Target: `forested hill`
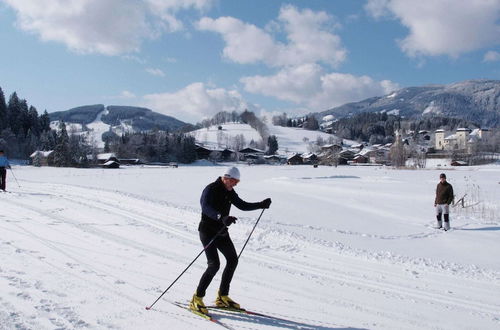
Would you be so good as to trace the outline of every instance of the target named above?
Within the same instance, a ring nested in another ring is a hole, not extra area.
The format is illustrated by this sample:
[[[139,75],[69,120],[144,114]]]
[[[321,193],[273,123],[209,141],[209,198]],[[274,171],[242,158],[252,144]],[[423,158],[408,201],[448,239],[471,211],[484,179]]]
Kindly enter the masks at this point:
[[[435,85],[403,88],[385,96],[374,97],[357,102],[350,103],[315,114],[318,119],[328,115],[333,115],[337,118],[349,117],[364,112],[377,112],[398,115],[410,119],[420,119],[435,116],[448,117],[462,119],[479,123],[482,127],[500,127],[500,80],[468,80],[462,82],[445,85]]]
[[[101,119],[103,123],[113,126],[124,124],[131,126],[135,131],[145,131],[155,129],[170,131],[182,130],[190,125],[173,117],[157,113],[147,108],[128,106],[105,106],[101,104],[95,105],[88,105],[77,107],[64,111],[49,113],[51,121],[57,121],[62,120],[68,123],[78,123],[84,125],[89,124],[95,120],[100,113],[102,113]]]

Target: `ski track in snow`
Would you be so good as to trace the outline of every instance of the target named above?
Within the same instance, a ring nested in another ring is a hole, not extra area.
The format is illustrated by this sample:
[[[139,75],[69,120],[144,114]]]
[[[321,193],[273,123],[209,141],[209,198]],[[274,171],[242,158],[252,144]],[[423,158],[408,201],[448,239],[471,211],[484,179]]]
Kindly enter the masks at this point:
[[[78,185],[44,183],[44,193],[37,193],[34,182],[25,181],[19,193],[4,194],[0,202],[2,209],[0,229],[4,233],[0,239],[0,253],[16,255],[15,263],[0,267],[0,329],[15,329],[134,328],[160,328],[166,316],[175,320],[180,328],[203,327],[209,328],[209,324],[164,302],[155,307],[159,313],[143,312],[143,306],[163,292],[163,285],[173,279],[186,264],[186,257],[201,249],[196,232],[200,209],[182,207],[125,192],[86,187]],[[237,271],[238,282],[244,283],[240,296],[248,300],[257,298],[251,294],[252,287],[259,287],[261,292],[281,292],[282,300],[274,315],[297,322],[286,325],[273,320],[259,319],[257,324],[241,315],[223,315],[224,321],[239,329],[261,329],[281,327],[292,329],[340,329],[339,324],[354,324],[363,328],[399,328],[403,323],[406,328],[433,329],[447,328],[445,320],[442,326],[435,325],[435,319],[412,311],[412,306],[422,306],[418,309],[446,311],[447,315],[470,314],[472,319],[500,326],[500,302],[490,293],[500,286],[500,274],[492,270],[424,258],[413,258],[388,252],[356,249],[339,242],[313,237],[315,232],[367,237],[378,240],[423,239],[443,233],[429,227],[420,232],[401,236],[365,234],[360,232],[268,221],[257,228]],[[248,217],[239,219],[231,234],[238,249],[252,228],[255,219]],[[278,273],[280,279],[263,280],[245,269],[260,269],[263,274]],[[262,306],[274,306],[279,298],[274,295],[257,297]],[[199,262],[192,268],[190,278],[197,280],[205,262]],[[367,205],[367,211],[379,216],[392,217],[391,213]],[[192,294],[192,286],[178,284],[186,299]],[[389,309],[372,302],[378,299],[390,302],[396,307]],[[308,283],[313,287],[290,286],[287,281],[291,277],[296,282]],[[305,237],[292,230],[297,228],[314,233]],[[301,314],[294,317],[292,312],[296,304],[301,306]],[[95,305],[101,306],[99,313],[95,313]],[[27,274],[26,269],[33,269],[34,274]],[[81,290],[90,291],[75,296]],[[440,283],[447,283],[445,290]]]

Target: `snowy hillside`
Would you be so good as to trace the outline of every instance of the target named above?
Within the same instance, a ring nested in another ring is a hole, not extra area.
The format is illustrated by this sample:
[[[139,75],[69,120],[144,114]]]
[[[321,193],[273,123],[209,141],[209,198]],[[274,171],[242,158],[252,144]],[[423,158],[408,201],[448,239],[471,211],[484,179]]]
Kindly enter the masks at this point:
[[[219,320],[238,329],[500,329],[500,263],[497,255],[500,250],[499,230],[500,166],[460,168],[446,171],[458,197],[468,192],[467,208],[452,208],[452,231],[434,230],[433,198],[439,170],[410,171],[371,167],[241,166],[242,179],[236,190],[243,199],[255,202],[271,196],[273,203],[264,213],[240,260],[231,288],[230,296],[248,309],[275,316],[279,319],[219,312],[214,313]],[[193,294],[206,262],[203,255],[150,311],[145,310],[182,271],[202,249],[196,228],[200,218],[199,197],[204,186],[221,174],[224,168],[217,166],[188,166],[176,168],[126,167],[115,170],[23,167],[15,166],[14,171],[21,187],[7,173],[10,193],[0,193],[0,329],[223,329],[174,305],[172,301],[187,301]],[[241,248],[261,211],[244,212],[232,209],[239,221],[229,228],[238,252]],[[207,293],[206,302],[212,304],[220,279],[219,272]]]
[[[225,124],[221,124],[222,130],[218,130],[218,126],[212,126],[208,129],[204,128],[192,132],[197,142],[216,148],[224,148],[231,143],[231,138],[242,134],[247,144],[252,140],[259,142],[261,138],[257,131],[247,124],[231,123]],[[320,137],[327,142],[333,135],[318,131],[313,131],[297,128],[268,125],[269,135],[276,135],[279,147],[278,153],[283,154],[288,154],[297,152],[301,153],[308,152],[309,141],[314,142]],[[344,142],[349,144],[355,142],[344,140]]]
[[[133,127],[124,123],[117,126],[112,126],[103,122],[102,120],[102,116],[108,114],[108,110],[106,109],[97,114],[97,117],[91,122],[86,125],[88,130],[83,130],[83,125],[76,123],[67,123],[67,132],[74,134],[80,134],[85,136],[88,142],[93,144],[99,148],[104,148],[104,142],[102,139],[102,134],[111,131],[119,135],[121,135],[126,132],[134,132]],[[57,130],[59,127],[59,121],[51,121],[51,128]]]
[[[98,147],[103,148],[104,144],[102,138],[102,134],[108,132],[112,132],[120,136],[126,132],[132,133],[135,132],[150,131],[156,129],[170,131],[175,131],[179,129],[188,127],[189,125],[172,117],[158,113],[146,108],[129,106],[105,106],[101,104],[77,107],[64,111],[54,112],[49,114],[51,121],[51,129],[57,129],[59,121],[65,121],[69,133],[86,135],[87,141],[94,144]]]
[[[497,127],[500,122],[500,107],[498,101],[500,97],[500,81],[496,80],[478,79],[480,80],[470,80],[444,85],[433,85],[417,87],[407,87],[393,92],[389,95],[369,98],[358,102],[348,103],[316,114],[317,118],[321,118],[327,115],[334,115],[337,119],[365,112],[385,112],[400,115],[407,118],[420,118],[425,115],[442,115],[448,117],[459,118],[478,123],[484,127]]]

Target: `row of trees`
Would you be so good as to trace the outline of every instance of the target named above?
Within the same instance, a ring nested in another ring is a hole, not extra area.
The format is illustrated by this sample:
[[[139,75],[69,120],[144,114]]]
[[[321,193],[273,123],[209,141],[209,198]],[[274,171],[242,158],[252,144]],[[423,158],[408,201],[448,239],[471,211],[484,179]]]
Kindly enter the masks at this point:
[[[318,130],[320,127],[318,120],[312,115],[309,115],[304,117],[292,118],[288,118],[288,115],[285,113],[281,113],[283,114],[273,116],[272,119],[273,125],[285,127],[297,127],[309,130]]]
[[[16,92],[12,94],[7,103],[2,89],[0,87],[0,149],[5,150],[9,158],[27,159],[36,150],[54,150],[49,160],[49,165],[56,166],[76,166],[83,167],[95,164],[99,150],[96,141],[89,141],[87,133],[69,131],[63,121],[59,122],[58,129],[54,130],[50,128],[50,118],[46,110],[40,117],[35,106],[28,106],[28,101],[19,98]],[[146,133],[127,133],[120,137],[113,133],[105,135],[105,151],[114,152],[121,158],[137,158],[149,162],[168,162],[173,161],[185,163],[193,162],[196,158],[194,137],[180,133],[170,133],[163,131],[155,131]],[[34,165],[41,165],[40,154],[34,160]]]
[[[149,162],[173,162],[190,163],[196,160],[196,152],[195,137],[181,133],[169,133],[165,131],[160,131],[156,131],[136,133],[126,133],[121,136],[115,135],[108,137],[105,142],[105,152],[112,152],[116,154],[118,158],[139,158],[144,161]]]
[[[25,159],[36,149],[44,146],[53,147],[54,137],[51,132],[49,115],[46,110],[41,116],[34,106],[29,106],[27,101],[18,97],[16,92],[11,94],[7,103],[2,89],[0,86],[0,148],[6,151],[10,158],[21,158]]]

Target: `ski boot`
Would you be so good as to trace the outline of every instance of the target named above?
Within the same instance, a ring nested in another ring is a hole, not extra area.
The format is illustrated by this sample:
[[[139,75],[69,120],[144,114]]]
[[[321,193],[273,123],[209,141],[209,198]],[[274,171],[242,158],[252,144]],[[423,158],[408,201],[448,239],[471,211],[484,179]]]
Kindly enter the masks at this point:
[[[444,225],[443,229],[446,231],[448,231],[450,228],[450,222],[448,221],[444,221]]]
[[[202,313],[200,314],[208,315],[208,310],[203,301],[203,297],[200,297],[195,294],[194,294],[192,299],[189,304],[189,309],[194,312],[197,313]]]
[[[442,217],[441,213],[440,213],[436,215],[437,220],[437,224],[436,229],[442,229]]]
[[[217,307],[231,309],[235,309],[240,310],[242,309],[239,304],[233,301],[229,296],[225,295],[221,295],[220,292],[218,292],[217,297],[215,303]]]

